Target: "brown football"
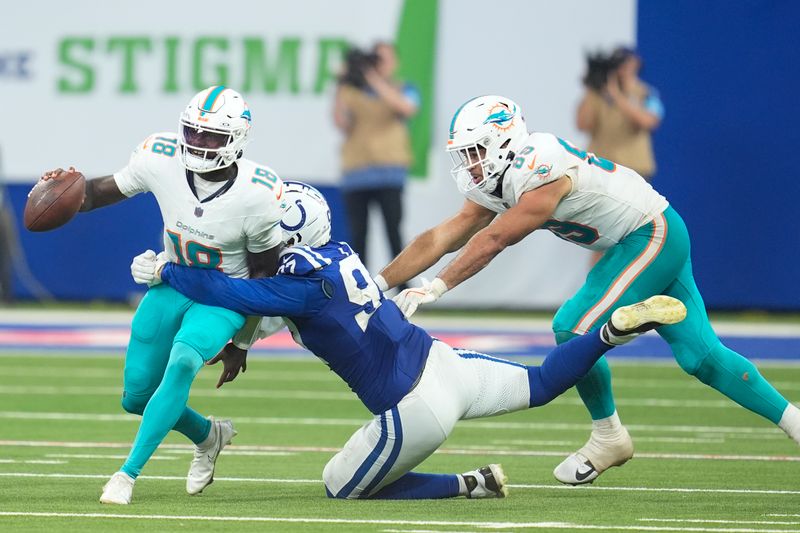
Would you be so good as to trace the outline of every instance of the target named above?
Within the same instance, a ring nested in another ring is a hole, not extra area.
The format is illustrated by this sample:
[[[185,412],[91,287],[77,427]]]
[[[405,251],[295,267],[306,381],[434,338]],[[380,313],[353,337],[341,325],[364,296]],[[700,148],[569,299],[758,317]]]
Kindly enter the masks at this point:
[[[85,191],[85,178],[80,172],[68,170],[60,173],[57,177],[46,180],[40,180],[29,193],[24,212],[24,224],[27,229],[34,232],[48,231],[59,227],[68,222],[78,211],[83,202]]]

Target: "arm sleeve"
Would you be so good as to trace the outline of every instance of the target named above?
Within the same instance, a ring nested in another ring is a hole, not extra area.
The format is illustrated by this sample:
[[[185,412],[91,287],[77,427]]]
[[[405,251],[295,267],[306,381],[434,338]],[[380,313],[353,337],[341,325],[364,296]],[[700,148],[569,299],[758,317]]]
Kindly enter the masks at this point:
[[[306,316],[319,308],[324,295],[319,284],[314,279],[287,276],[253,279],[233,279],[216,270],[185,267],[169,262],[162,271],[161,280],[187,297],[202,304],[227,308],[245,315],[270,316]]]
[[[146,151],[151,143],[152,135],[136,148],[131,155],[128,165],[114,174],[113,177],[120,191],[127,197],[131,197],[137,194],[150,191],[146,177]]]

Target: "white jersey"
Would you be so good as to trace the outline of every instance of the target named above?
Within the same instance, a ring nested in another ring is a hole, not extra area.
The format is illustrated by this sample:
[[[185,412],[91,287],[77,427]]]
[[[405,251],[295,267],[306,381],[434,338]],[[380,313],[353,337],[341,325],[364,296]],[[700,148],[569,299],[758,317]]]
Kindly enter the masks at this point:
[[[113,176],[121,192],[129,197],[139,193],[153,192],[160,208],[164,225],[164,247],[170,261],[186,265],[218,269],[233,277],[243,278],[248,276],[247,252],[260,253],[278,245],[282,239],[280,220],[284,210],[281,200],[283,184],[277,174],[269,168],[245,159],[237,159],[238,174],[231,187],[223,193],[207,201],[200,201],[207,197],[200,192],[200,200],[194,193],[185,169],[180,162],[176,135],[172,133],[157,133],[147,138],[132,154],[128,165]],[[220,182],[217,190],[226,185]]]
[[[470,200],[497,213],[502,213],[516,205],[524,193],[556,180],[566,175],[571,179],[572,189],[560,202],[551,218],[542,226],[563,239],[593,250],[604,250],[612,247],[633,231],[652,220],[668,207],[668,201],[638,174],[632,170],[578,149],[566,141],[548,133],[531,133],[503,178],[501,198],[477,189],[465,190],[471,177],[464,171],[457,178],[459,190]]]

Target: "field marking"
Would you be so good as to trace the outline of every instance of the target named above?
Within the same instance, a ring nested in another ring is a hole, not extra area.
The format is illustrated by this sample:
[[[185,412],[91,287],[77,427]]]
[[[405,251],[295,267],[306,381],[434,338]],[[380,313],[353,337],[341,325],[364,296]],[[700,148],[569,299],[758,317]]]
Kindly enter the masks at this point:
[[[648,522],[681,523],[702,523],[725,524],[738,524],[761,525],[800,525],[800,521],[779,521],[757,520],[735,520],[713,519],[685,519],[673,518],[669,519],[663,518],[638,518],[637,521]]]
[[[284,399],[322,401],[350,401],[357,402],[358,398],[352,392],[329,392],[294,390],[277,390],[219,389],[206,389],[198,388],[191,391],[191,397],[238,398],[267,399]],[[122,397],[122,388],[118,386],[113,387],[91,386],[52,386],[42,385],[20,386],[0,385],[0,394],[26,396],[24,395],[93,396],[109,396]]]
[[[437,526],[461,527],[465,526],[491,530],[521,528],[526,529],[564,529],[658,531],[700,532],[715,533],[777,533],[800,532],[800,530],[774,529],[726,528],[674,527],[633,525],[606,525],[578,524],[566,522],[482,522],[460,521],[426,520],[355,519],[335,518],[297,517],[239,516],[160,515],[109,513],[22,512],[0,511],[0,516],[67,518],[130,519],[137,520],[169,520],[215,522],[251,522],[284,523],[325,524]]]
[[[127,455],[115,455],[109,454],[105,455],[101,454],[45,454],[45,457],[52,458],[81,459],[106,459],[123,460],[127,459]],[[177,460],[177,457],[173,457],[158,455],[153,455],[147,460]]]
[[[110,474],[83,474],[49,473],[13,472],[0,472],[0,477],[21,478],[50,478],[73,479],[106,479],[110,478]],[[290,479],[268,478],[221,477],[215,476],[213,481],[272,483],[305,484],[322,484],[322,479]],[[187,476],[169,476],[141,475],[137,479],[155,480],[162,481],[185,481]]]
[[[766,514],[766,516],[777,517],[800,517],[800,514],[795,513],[793,514],[784,514],[772,513],[768,513],[770,514]]]
[[[524,484],[508,484],[508,488],[521,489],[556,490],[579,490],[633,492],[654,492],[677,493],[706,493],[729,494],[757,494],[780,495],[800,495],[800,490],[760,489],[715,489],[711,488],[657,487],[637,487],[585,485],[578,487],[566,485]]]
[[[639,487],[617,486],[595,486],[595,485],[576,487],[558,484],[509,484],[508,488],[524,490],[548,490],[634,492],[679,493],[730,494],[799,495],[800,490],[762,489],[748,489],[744,488],[736,489],[697,488],[679,487]],[[73,479],[108,479],[110,474],[79,474],[57,473],[9,472],[0,472],[0,477],[21,478],[50,478]],[[256,477],[215,477],[215,481],[220,481],[244,483],[252,483],[323,484],[321,479],[262,478]],[[143,479],[163,481],[184,481],[186,476],[165,476],[143,475],[138,478]]]
[[[629,430],[635,432],[654,432],[747,434],[776,436],[786,438],[785,434],[777,427],[721,426],[660,425],[642,424],[625,424]],[[0,411],[0,419],[59,420],[139,422],[140,417],[131,414],[45,412],[11,411]],[[323,425],[336,426],[359,427],[368,421],[368,417],[360,418],[324,418],[302,417],[234,417],[235,422],[245,424],[278,425],[309,425],[318,426]],[[469,420],[457,423],[459,428],[541,430],[552,431],[591,431],[591,424],[526,422],[509,422]]]
[[[67,464],[67,461],[51,460],[29,460],[7,459],[0,459],[0,464],[42,464],[57,465]]]
[[[119,379],[122,374],[122,368],[116,369],[100,369],[88,366],[59,368],[39,368],[27,366],[8,366],[2,365],[2,377],[31,377],[40,379],[44,377],[61,378],[73,377],[83,379]],[[247,372],[239,379],[259,381],[285,381],[295,383],[304,381],[313,382],[324,382],[339,383],[339,379],[328,370],[312,371],[284,371],[258,370],[248,367]],[[215,371],[217,367],[211,367],[204,372],[199,373],[194,380],[207,381],[216,383],[219,377]]]
[[[800,462],[800,456],[715,454],[673,453],[637,453],[634,458],[641,459],[657,459],[733,461],[735,460],[773,462]],[[535,450],[512,450],[496,448],[449,448],[445,447],[439,449],[434,453],[445,455],[482,455],[532,457],[563,457],[571,451]],[[0,440],[0,446],[75,448],[130,448],[130,443],[97,442],[34,441],[13,440]],[[342,449],[337,447],[288,446],[232,445],[227,448],[233,452],[242,451],[298,453],[309,452],[336,453]],[[194,450],[193,446],[176,444],[161,444],[160,448],[165,451],[171,450]]]
[[[191,397],[234,398],[323,401],[346,401],[357,402],[358,398],[351,392],[296,390],[219,389],[208,389],[196,388],[191,391]],[[62,386],[40,385],[0,385],[0,394],[25,396],[30,395],[50,395],[67,396],[72,395],[87,396],[121,396],[123,390],[117,386]],[[631,399],[617,398],[616,405],[632,407],[676,408],[683,409],[687,408],[740,409],[741,407],[728,399],[706,400],[678,400],[659,398]],[[581,398],[560,397],[549,404],[557,405],[584,406]]]

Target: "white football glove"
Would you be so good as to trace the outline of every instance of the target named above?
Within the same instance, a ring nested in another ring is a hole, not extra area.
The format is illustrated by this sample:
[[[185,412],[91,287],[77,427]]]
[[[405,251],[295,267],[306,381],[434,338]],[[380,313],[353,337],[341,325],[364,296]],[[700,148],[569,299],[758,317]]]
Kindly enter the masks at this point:
[[[161,283],[160,272],[163,266],[167,262],[161,254],[157,255],[153,250],[148,250],[143,253],[135,257],[131,265],[131,273],[134,281],[138,284],[145,284],[149,286],[153,286]]]
[[[405,289],[393,298],[393,300],[404,314],[406,318],[410,318],[421,304],[425,304],[432,303],[438,300],[448,289],[445,283],[441,279],[436,278],[431,282],[423,278],[421,287]]]

